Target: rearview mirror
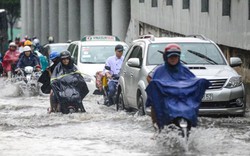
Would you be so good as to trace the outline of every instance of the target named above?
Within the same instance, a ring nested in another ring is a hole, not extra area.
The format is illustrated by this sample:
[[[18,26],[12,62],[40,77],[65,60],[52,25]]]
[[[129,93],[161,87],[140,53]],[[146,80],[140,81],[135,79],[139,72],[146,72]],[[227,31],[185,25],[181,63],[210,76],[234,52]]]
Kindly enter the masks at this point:
[[[238,57],[231,57],[230,60],[230,66],[233,67],[240,66],[242,64],[242,60]]]
[[[128,66],[133,67],[140,67],[140,62],[139,58],[130,58],[127,62]]]

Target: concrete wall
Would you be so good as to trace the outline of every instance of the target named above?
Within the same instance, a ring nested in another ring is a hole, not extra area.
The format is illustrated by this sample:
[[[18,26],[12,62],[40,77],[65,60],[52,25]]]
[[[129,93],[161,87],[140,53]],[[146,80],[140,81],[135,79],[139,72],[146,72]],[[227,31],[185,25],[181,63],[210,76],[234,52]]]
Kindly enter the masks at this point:
[[[231,7],[231,16],[222,16],[222,0],[209,0],[209,12],[201,12],[201,0],[190,0],[190,9],[182,9],[182,0],[173,0],[173,6],[166,6],[166,0],[158,0],[158,7],[151,7],[151,1],[145,1],[144,3],[140,3],[136,0],[131,2],[131,19],[135,20],[166,30],[186,35],[189,34],[202,34],[206,36],[216,42],[216,43],[247,50],[250,50],[250,20],[248,20],[248,0],[232,0]]]

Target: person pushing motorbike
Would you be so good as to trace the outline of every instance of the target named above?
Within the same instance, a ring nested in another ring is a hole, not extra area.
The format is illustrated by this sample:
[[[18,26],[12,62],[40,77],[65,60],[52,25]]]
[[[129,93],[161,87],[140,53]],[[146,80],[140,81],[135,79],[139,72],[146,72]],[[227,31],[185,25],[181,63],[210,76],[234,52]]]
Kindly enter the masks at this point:
[[[51,85],[53,92],[53,98],[55,102],[56,103],[52,104],[54,110],[61,112],[64,114],[67,114],[71,112],[77,112],[79,108],[81,112],[86,112],[86,111],[82,103],[83,98],[87,95],[89,91],[85,81],[81,74],[73,63],[73,61],[70,55],[70,51],[64,51],[60,53],[60,61],[56,66],[51,76]]]
[[[151,107],[151,116],[154,127],[160,131],[164,128],[164,125],[168,125],[172,123],[176,124],[178,127],[178,119],[182,118],[188,121],[188,129],[197,125],[197,118],[199,110],[199,106],[206,89],[209,87],[210,83],[208,80],[196,77],[191,71],[180,62],[181,50],[180,46],[176,44],[169,44],[165,47],[165,51],[161,53],[163,53],[163,59],[165,63],[157,67],[148,75],[147,79],[149,83],[146,89],[147,96],[146,107]]]
[[[121,45],[119,44],[115,46],[115,55],[109,57],[106,61],[105,65],[106,69],[105,68],[105,73],[108,79],[118,79],[119,77],[120,70],[124,59],[123,53],[124,49],[125,48]],[[113,97],[114,97],[116,91],[116,87],[118,82],[114,81],[108,81],[108,101],[107,105],[113,105],[114,103]],[[107,69],[108,68],[110,69]]]

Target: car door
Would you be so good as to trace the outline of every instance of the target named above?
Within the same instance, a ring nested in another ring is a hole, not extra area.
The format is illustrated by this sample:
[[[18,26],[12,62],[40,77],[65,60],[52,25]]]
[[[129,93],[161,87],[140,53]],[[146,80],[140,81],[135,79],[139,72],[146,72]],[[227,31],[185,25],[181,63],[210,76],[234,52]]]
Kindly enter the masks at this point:
[[[126,92],[128,103],[131,106],[129,107],[133,107],[137,108],[136,101],[136,95],[137,91],[138,83],[140,68],[136,67],[127,66],[129,65],[127,63],[125,64],[126,68],[126,75],[125,79],[126,83]],[[141,65],[142,63],[142,48],[140,44],[136,44],[138,45],[134,45],[133,49],[128,58],[128,61],[131,58],[139,58],[140,62]]]

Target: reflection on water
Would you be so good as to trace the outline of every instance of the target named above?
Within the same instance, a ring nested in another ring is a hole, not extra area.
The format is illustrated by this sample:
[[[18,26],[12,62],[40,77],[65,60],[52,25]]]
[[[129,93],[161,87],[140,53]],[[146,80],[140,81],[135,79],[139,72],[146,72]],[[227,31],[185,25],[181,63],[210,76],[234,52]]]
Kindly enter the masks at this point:
[[[150,118],[147,116],[140,117],[135,114],[123,112],[116,112],[114,107],[107,107],[102,105],[98,105],[97,101],[101,99],[101,96],[89,96],[83,101],[88,113],[79,113],[64,115],[57,113],[47,114],[46,110],[49,105],[48,96],[26,97],[13,97],[6,94],[0,96],[0,155],[68,155],[132,155],[138,156],[151,155],[244,155],[250,155],[250,151],[249,147],[250,143],[250,116],[249,111],[245,117],[237,117],[233,118],[221,117],[217,118],[199,117],[199,123],[198,127],[192,129],[187,145],[181,137],[177,135],[178,132],[165,128],[160,135],[153,139],[154,131],[152,127]],[[0,89],[1,93],[4,91]]]

